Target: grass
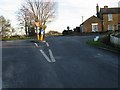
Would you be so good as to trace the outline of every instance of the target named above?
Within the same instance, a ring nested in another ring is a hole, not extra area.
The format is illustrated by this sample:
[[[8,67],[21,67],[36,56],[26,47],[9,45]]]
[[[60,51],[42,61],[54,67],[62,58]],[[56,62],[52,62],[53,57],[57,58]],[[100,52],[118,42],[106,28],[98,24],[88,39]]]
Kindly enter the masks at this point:
[[[101,40],[96,41],[92,40],[88,40],[87,43],[88,44],[93,46],[97,46],[97,47],[105,49],[116,52],[120,53],[120,47],[112,44],[111,43],[107,44],[105,44],[102,42],[101,41]]]
[[[108,48],[109,46],[103,43],[98,40],[99,41],[89,40],[88,39],[87,44],[88,44],[96,46],[99,46],[104,48]]]
[[[15,40],[22,40],[31,39],[31,37],[23,36],[13,36],[9,38],[7,37],[2,38],[2,41],[6,41]]]

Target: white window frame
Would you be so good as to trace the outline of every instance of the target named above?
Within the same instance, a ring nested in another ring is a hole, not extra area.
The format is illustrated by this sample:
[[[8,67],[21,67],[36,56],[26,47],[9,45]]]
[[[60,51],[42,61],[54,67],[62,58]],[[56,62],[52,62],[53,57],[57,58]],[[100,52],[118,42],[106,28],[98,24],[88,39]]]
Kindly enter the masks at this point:
[[[108,21],[112,21],[113,19],[113,18],[112,14],[108,14]]]
[[[108,27],[108,31],[113,31],[114,30],[114,26],[111,24],[109,24]]]
[[[99,32],[98,31],[98,23],[92,23],[92,32]],[[95,31],[94,31],[93,26],[97,26],[97,30]]]

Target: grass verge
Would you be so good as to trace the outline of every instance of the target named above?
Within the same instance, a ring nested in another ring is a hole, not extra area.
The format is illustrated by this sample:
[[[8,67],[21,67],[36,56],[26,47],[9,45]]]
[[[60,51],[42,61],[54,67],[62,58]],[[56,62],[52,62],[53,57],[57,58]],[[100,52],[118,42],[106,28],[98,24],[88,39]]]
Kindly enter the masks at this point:
[[[32,39],[32,37],[22,36],[15,36],[8,38],[9,37],[2,38],[2,41],[6,41],[15,40],[21,40]]]
[[[118,53],[120,53],[120,47],[117,46],[110,43],[109,44],[105,44],[100,41],[101,40],[96,41],[92,40],[88,40],[87,43],[87,44],[98,47],[104,49]]]

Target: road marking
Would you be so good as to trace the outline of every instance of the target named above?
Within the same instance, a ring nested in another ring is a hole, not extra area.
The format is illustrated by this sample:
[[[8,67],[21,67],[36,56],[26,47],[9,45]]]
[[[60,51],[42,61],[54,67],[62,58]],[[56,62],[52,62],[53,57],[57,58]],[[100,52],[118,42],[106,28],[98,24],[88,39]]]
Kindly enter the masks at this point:
[[[13,41],[5,41],[8,42],[15,42]]]
[[[36,43],[34,43],[37,48],[38,46],[38,44]]]
[[[47,47],[49,47],[50,46],[48,42],[46,42]]]
[[[56,61],[50,48],[49,51],[50,57],[52,62],[55,62]]]
[[[48,62],[52,62],[51,61],[47,55],[45,54],[43,50],[40,50],[40,51]]]

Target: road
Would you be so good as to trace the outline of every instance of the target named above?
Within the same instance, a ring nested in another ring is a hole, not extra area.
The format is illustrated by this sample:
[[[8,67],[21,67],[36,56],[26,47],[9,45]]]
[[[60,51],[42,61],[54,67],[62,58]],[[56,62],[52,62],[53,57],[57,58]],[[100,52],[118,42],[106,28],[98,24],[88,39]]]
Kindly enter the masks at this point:
[[[2,55],[2,70],[3,88],[117,88],[118,86],[118,54],[117,54],[94,47],[86,44],[87,39],[93,39],[94,36],[64,36],[62,37],[48,37],[46,38],[47,42],[43,42],[37,43],[31,41],[33,40],[27,40],[7,41],[3,41],[3,45],[2,50],[3,50]]]

